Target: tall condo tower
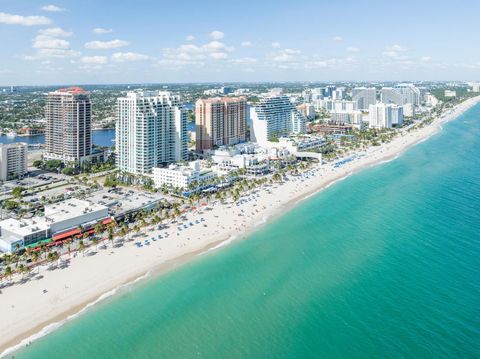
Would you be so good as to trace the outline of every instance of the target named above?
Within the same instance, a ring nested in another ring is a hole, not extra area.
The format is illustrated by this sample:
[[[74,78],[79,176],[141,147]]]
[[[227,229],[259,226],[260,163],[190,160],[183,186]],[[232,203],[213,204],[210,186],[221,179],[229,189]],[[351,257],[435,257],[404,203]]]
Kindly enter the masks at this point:
[[[70,87],[51,92],[47,95],[45,111],[46,122],[45,143],[46,148],[45,159],[58,159],[64,162],[82,162],[91,155],[92,149],[91,106],[89,94],[90,93],[79,87]]]

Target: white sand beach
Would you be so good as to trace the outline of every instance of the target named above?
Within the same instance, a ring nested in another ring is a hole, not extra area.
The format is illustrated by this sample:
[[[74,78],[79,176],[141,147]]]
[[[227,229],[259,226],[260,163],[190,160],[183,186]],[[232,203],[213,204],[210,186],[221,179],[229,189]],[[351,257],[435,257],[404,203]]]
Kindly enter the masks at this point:
[[[237,239],[243,238],[265,221],[312,194],[319,191],[338,180],[360,170],[396,157],[406,149],[436,133],[444,123],[456,117],[480,101],[480,96],[468,100],[457,106],[425,127],[396,137],[392,142],[358,153],[355,159],[336,168],[331,164],[317,165],[312,167],[301,176],[290,176],[288,181],[249,193],[241,205],[215,203],[210,210],[205,209],[187,214],[186,226],[179,230],[177,224],[171,224],[169,228],[160,231],[153,227],[147,228],[147,235],[134,241],[150,239],[150,244],[139,248],[133,242],[126,242],[123,247],[113,248],[107,243],[107,249],[96,251],[96,255],[80,254],[73,258],[68,268],[49,271],[44,267],[39,269],[43,279],[29,281],[24,284],[18,284],[2,289],[0,296],[0,353],[7,353],[7,349],[19,345],[24,345],[35,338],[35,334],[48,331],[43,329],[48,326],[52,330],[59,325],[54,325],[79,312],[89,304],[97,301],[121,286],[144,276],[148,273],[152,275],[169,270],[200,254],[229,242],[232,238]]]

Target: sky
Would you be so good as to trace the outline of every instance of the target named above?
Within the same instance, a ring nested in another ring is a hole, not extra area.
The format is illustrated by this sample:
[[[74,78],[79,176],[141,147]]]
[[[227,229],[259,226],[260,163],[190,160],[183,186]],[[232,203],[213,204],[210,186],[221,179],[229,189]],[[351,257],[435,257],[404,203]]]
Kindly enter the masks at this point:
[[[350,0],[255,0],[231,1],[195,0],[0,0],[0,85],[37,85],[198,82],[305,81],[343,81],[480,80],[480,16],[480,0],[405,0],[401,1],[373,0],[354,1]]]

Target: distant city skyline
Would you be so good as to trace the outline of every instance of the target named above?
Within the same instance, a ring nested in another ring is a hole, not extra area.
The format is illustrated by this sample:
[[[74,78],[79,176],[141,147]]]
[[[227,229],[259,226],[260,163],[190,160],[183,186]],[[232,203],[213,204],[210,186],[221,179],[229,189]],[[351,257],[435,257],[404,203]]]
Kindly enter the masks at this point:
[[[455,3],[444,1],[406,1],[392,3],[370,0],[359,2],[347,0],[340,3],[309,0],[289,1],[246,1],[232,5],[224,2],[194,1],[159,2],[148,0],[129,2],[85,0],[81,2],[66,0],[52,1],[19,0],[2,2],[0,9],[0,35],[2,39],[2,55],[0,59],[0,86],[39,85],[137,83],[287,81],[322,81],[345,80],[357,81],[420,80],[480,80],[480,49],[476,47],[480,6],[477,1],[465,0]]]

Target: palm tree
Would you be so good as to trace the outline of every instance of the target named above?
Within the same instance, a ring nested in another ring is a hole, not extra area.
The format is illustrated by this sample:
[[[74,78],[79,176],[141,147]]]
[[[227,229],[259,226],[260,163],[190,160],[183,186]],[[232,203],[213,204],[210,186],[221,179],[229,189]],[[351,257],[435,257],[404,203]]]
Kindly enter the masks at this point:
[[[108,232],[108,238],[111,243],[112,247],[113,245],[113,241],[114,237],[113,234],[113,230],[110,226]]]
[[[11,277],[13,274],[12,268],[9,266],[7,266],[4,271],[4,273],[5,277],[10,278],[11,278]]]
[[[79,244],[79,249],[82,253],[82,257],[84,255],[85,245],[82,239],[81,241],[80,239]]]

